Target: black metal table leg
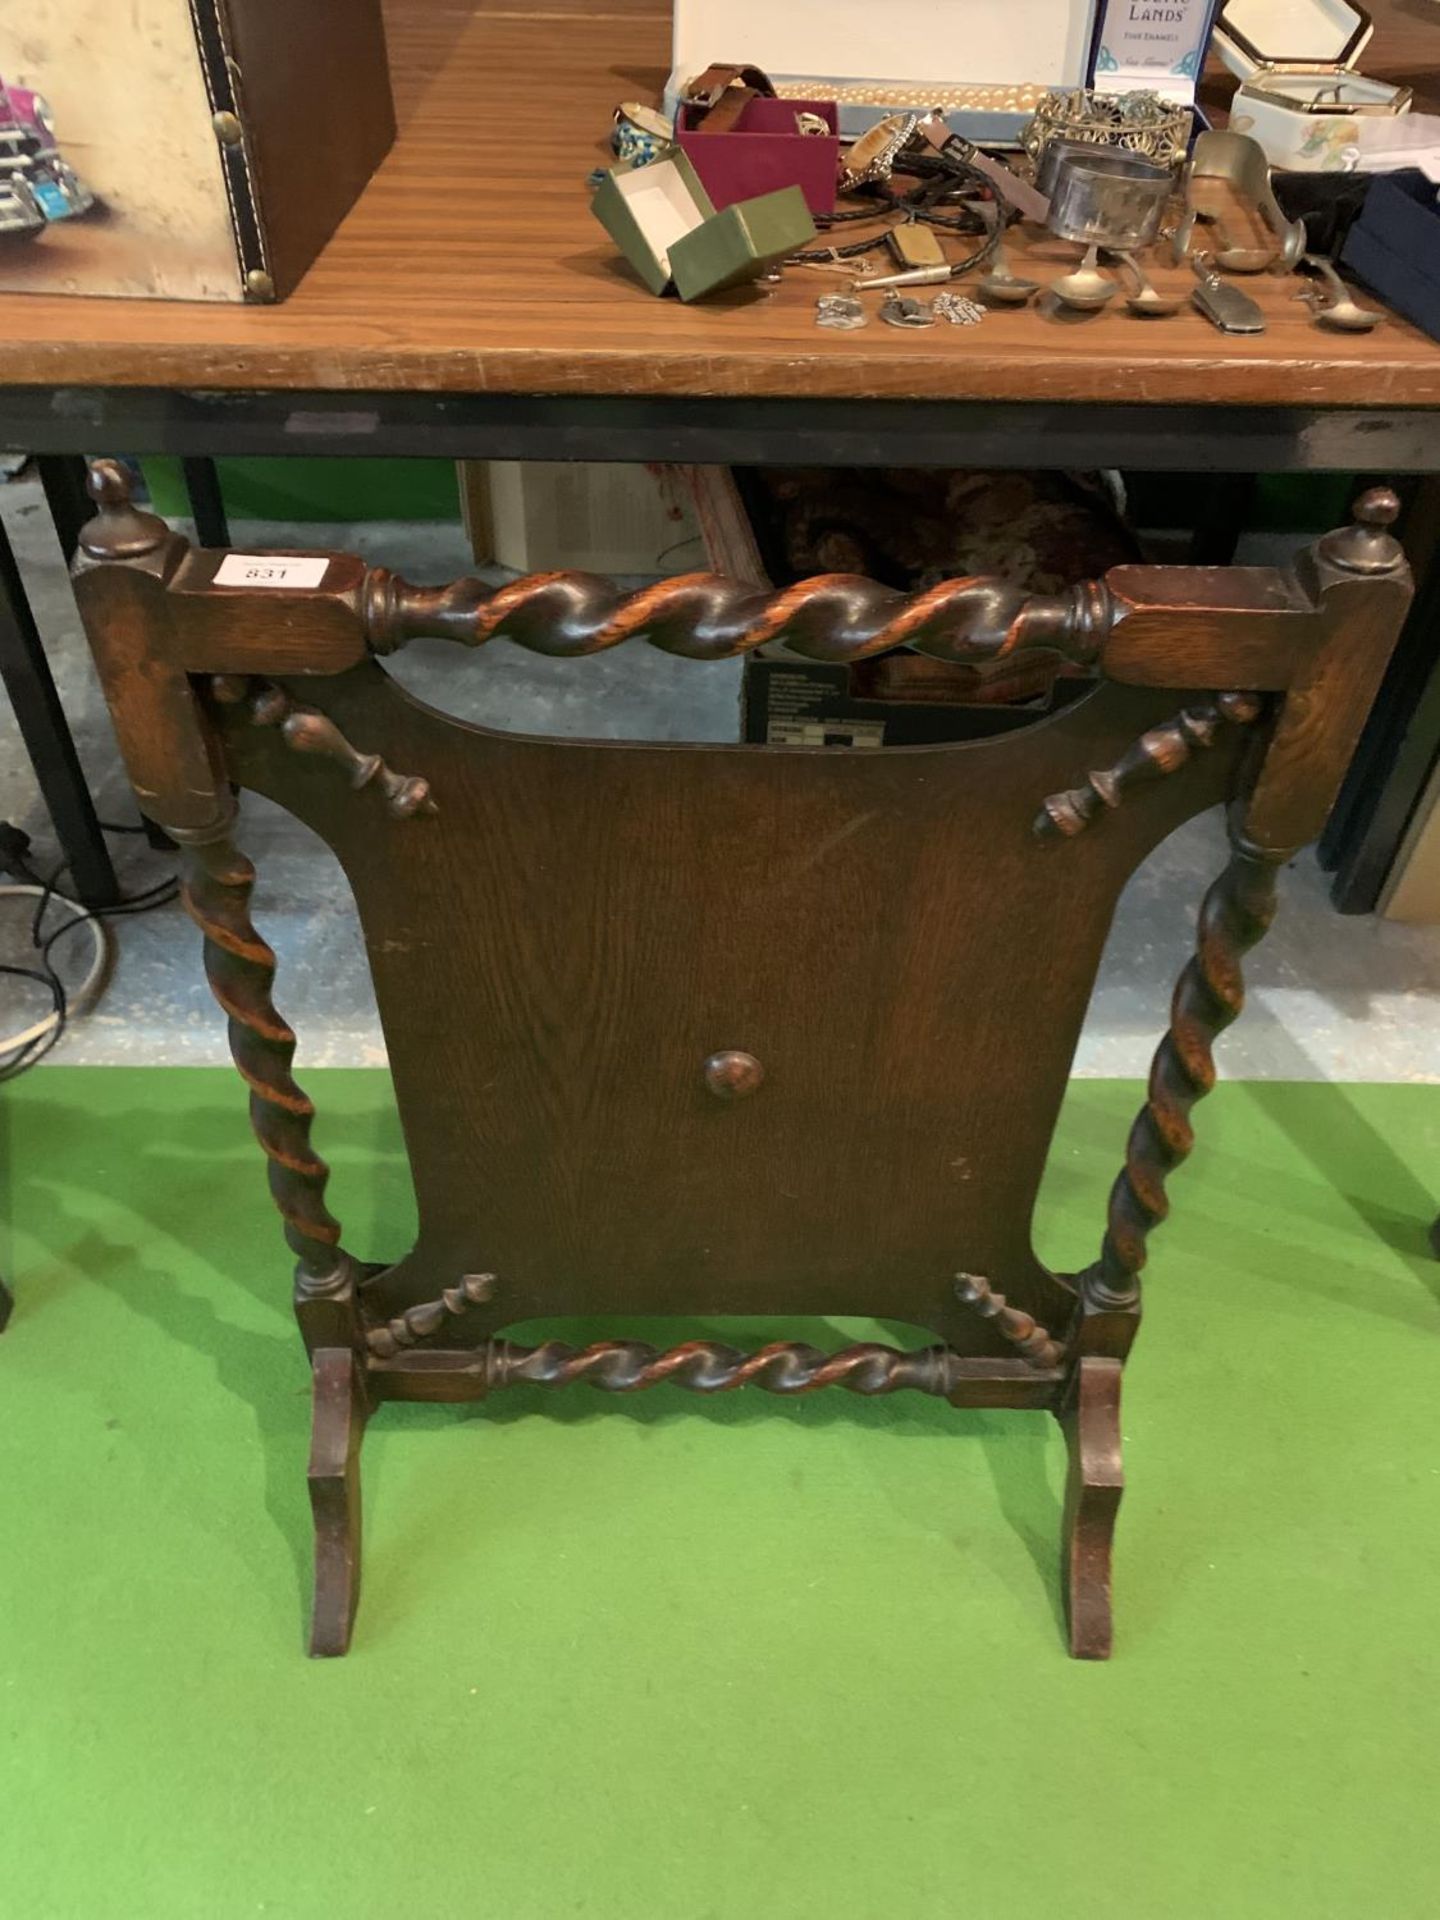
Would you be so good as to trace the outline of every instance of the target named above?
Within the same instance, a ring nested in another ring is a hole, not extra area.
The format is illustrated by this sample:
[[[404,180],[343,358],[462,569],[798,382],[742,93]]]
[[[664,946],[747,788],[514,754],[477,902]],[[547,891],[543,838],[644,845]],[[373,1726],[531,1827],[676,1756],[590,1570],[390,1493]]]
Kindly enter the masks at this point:
[[[1205,483],[1202,515],[1193,532],[1189,557],[1190,563],[1196,565],[1227,565],[1233,562],[1238,542],[1252,521],[1258,476],[1245,473],[1208,475]]]
[[[113,905],[119,897],[117,880],[8,537],[0,523],[0,673],[64,855],[76,895],[87,906]]]
[[[208,548],[223,548],[230,544],[227,517],[214,459],[185,457],[181,463],[187,493],[195,526],[198,546]]]
[[[35,464],[50,510],[62,551],[67,563],[72,559],[78,544],[80,530],[96,509],[87,492],[87,463],[82,455],[41,455],[36,457]]]
[[[1417,578],[1416,598],[1319,847],[1320,865],[1336,873],[1332,897],[1339,912],[1358,913],[1373,911],[1440,755],[1440,479],[1428,476],[1409,492],[1401,534]]]

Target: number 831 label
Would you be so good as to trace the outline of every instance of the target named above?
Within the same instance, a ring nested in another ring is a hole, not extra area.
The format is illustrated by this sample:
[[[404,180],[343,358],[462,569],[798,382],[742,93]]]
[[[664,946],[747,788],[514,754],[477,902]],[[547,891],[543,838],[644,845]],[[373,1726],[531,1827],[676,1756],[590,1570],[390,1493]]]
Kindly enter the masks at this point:
[[[214,576],[214,584],[221,586],[260,588],[315,588],[322,583],[330,562],[322,557],[300,556],[254,556],[232,553],[227,556]]]

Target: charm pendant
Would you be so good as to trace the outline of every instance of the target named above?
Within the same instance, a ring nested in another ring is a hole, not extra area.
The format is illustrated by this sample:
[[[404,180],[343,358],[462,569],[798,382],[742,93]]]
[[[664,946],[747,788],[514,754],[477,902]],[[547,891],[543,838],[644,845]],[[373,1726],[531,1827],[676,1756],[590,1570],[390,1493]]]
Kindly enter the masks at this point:
[[[865,326],[868,322],[868,317],[860,300],[846,294],[823,294],[816,300],[816,324],[821,327],[839,330],[854,330]]]
[[[906,329],[912,329],[932,326],[935,322],[935,313],[932,307],[910,296],[903,296],[891,291],[886,296],[880,310],[880,317],[890,325]]]
[[[958,326],[972,326],[979,323],[985,316],[986,309],[980,304],[966,296],[942,291],[933,301],[934,315]]]

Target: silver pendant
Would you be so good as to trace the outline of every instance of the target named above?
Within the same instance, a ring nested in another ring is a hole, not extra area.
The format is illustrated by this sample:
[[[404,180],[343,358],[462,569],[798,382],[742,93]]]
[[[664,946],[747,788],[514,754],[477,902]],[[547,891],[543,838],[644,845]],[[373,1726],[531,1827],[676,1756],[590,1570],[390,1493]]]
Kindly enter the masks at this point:
[[[954,325],[969,326],[977,324],[984,319],[986,310],[981,304],[963,295],[947,292],[936,295],[932,304],[935,315]]]
[[[868,317],[861,302],[852,296],[837,293],[819,295],[816,304],[816,324],[821,327],[839,330],[854,330],[865,326],[868,322]]]
[[[890,325],[905,329],[929,327],[935,323],[935,314],[931,306],[927,305],[912,297],[899,295],[892,291],[887,293],[880,310],[880,317]]]

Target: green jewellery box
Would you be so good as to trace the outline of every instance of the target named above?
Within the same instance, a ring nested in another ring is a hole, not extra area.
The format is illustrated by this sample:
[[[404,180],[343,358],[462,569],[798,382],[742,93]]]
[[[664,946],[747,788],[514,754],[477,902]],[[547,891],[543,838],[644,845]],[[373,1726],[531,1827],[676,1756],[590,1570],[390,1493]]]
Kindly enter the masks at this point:
[[[751,280],[815,237],[816,230],[801,189],[795,185],[733,204],[718,214],[688,159],[676,148],[645,166],[617,166],[603,177],[592,200],[592,210],[651,291],[663,295],[672,284],[685,302]]]

